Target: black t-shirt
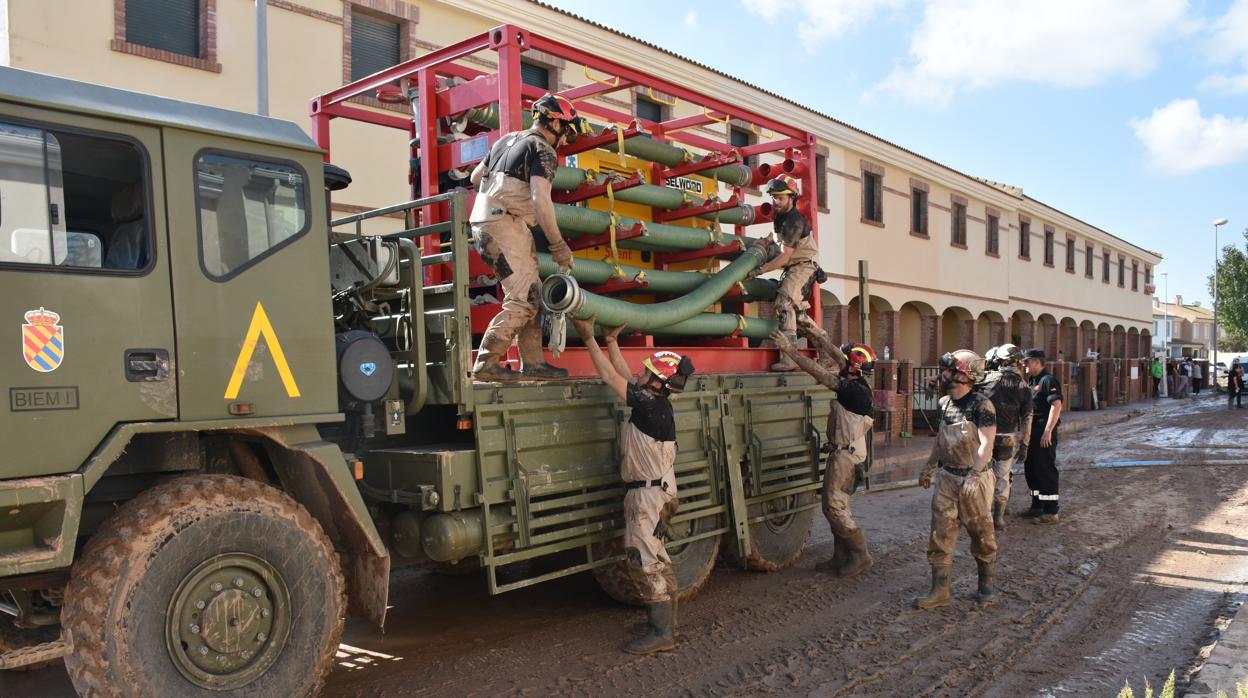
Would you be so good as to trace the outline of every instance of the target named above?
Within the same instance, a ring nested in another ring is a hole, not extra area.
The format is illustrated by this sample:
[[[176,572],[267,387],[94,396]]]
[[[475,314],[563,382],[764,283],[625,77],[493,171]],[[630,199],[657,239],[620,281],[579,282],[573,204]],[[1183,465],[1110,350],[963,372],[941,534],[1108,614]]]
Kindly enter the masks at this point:
[[[947,396],[943,402],[942,420],[946,424],[955,424],[962,421],[968,421],[976,427],[992,427],[997,425],[996,413],[991,401],[981,393],[972,391],[958,400]]]
[[[672,442],[676,441],[673,407],[667,397],[658,396],[640,385],[629,381],[626,390],[626,404],[632,410],[629,422],[643,433],[657,441]]]
[[[1011,433],[1017,430],[1024,419],[1033,412],[1032,400],[1030,388],[1025,385],[1023,377],[1016,370],[1008,368],[990,373],[984,382],[976,385],[976,389],[989,397],[995,409],[999,433]]]
[[[507,175],[527,183],[531,177],[543,177],[553,182],[557,166],[556,153],[541,134],[534,130],[527,130],[507,134],[494,144],[486,159],[486,173],[502,172]]]
[[[1029,378],[1029,385],[1032,391],[1033,407],[1033,418],[1032,431],[1042,430],[1046,426],[1050,411],[1052,402],[1062,400],[1062,391],[1060,381],[1045,369],[1037,376]]]
[[[873,390],[862,378],[853,379],[841,378],[836,389],[837,401],[851,413],[863,416],[871,416],[873,412]]]
[[[784,245],[789,248],[795,246],[804,238],[808,237],[811,233],[812,228],[809,222],[800,212],[796,206],[792,206],[787,212],[781,213],[777,212],[773,220],[774,231]]]

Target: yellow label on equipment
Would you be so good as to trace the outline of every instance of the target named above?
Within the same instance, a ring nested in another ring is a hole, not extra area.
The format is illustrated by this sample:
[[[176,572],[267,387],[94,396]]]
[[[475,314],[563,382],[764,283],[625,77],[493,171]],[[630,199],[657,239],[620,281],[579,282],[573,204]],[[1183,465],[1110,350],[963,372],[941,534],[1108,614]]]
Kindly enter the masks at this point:
[[[278,338],[261,303],[257,302],[254,312],[224,396],[228,401],[237,398],[249,363],[261,336],[265,339],[273,358],[280,377],[289,397],[293,398],[300,397],[300,393],[285,357]]]

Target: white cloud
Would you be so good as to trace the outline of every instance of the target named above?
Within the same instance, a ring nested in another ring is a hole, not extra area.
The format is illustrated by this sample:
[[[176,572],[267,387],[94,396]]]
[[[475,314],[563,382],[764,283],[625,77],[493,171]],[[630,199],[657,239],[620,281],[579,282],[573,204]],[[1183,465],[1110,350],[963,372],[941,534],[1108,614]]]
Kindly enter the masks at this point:
[[[1040,3],[1023,0],[927,0],[923,18],[911,37],[910,55],[871,91],[930,106],[945,106],[957,92],[985,89],[1010,82],[1024,81],[1070,88],[1089,87],[1120,76],[1137,77],[1151,72],[1157,66],[1159,46],[1168,39],[1192,31],[1192,23],[1187,18],[1188,0],[1050,0]]]
[[[821,42],[836,38],[863,24],[880,10],[900,6],[904,0],[741,0],[747,10],[770,22],[778,20],[794,22],[803,45],[809,51],[817,50]]]
[[[1176,99],[1166,106],[1154,110],[1149,117],[1131,119],[1131,126],[1147,150],[1151,167],[1157,171],[1167,174],[1188,174],[1202,169],[1248,161],[1248,119],[1241,117],[1228,117],[1221,115],[1203,116],[1196,99]]]
[[[698,23],[698,13],[694,10],[689,10],[684,18],[683,23],[686,28],[695,28]]]
[[[1199,89],[1229,94],[1239,94],[1248,93],[1248,0],[1236,0],[1224,15],[1215,21],[1212,26],[1212,35],[1206,45],[1206,51],[1213,60],[1219,63],[1238,63],[1242,73],[1230,75],[1220,72],[1206,77],[1199,85]]]

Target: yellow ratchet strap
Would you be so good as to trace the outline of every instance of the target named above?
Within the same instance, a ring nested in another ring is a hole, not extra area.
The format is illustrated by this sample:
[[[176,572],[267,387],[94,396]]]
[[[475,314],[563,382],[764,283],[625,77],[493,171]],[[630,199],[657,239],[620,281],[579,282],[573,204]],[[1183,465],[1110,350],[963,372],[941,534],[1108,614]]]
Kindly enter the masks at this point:
[[[622,168],[627,168],[627,163],[625,157],[625,144],[624,129],[617,123],[615,127],[617,143],[617,154],[619,163]]]
[[[613,268],[617,277],[625,277],[619,258],[617,244],[617,217],[614,209],[615,203],[613,188],[613,179],[608,177],[606,181],[606,191],[608,202],[609,224],[609,249],[607,261]]]

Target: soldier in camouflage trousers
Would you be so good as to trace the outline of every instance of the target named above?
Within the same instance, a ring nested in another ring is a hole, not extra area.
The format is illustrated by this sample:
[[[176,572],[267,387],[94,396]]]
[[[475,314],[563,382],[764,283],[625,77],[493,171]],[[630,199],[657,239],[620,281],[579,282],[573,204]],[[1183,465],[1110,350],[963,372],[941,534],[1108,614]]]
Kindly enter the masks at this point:
[[[1011,470],[1014,463],[1025,461],[1031,434],[1032,408],[1032,395],[1021,369],[1023,352],[1012,343],[990,349],[987,356],[989,370],[984,380],[975,387],[992,401],[997,417],[997,432],[993,452],[993,467],[996,479],[993,507],[993,519],[995,530],[1000,531],[1006,527],[1005,516],[1012,480]]]

